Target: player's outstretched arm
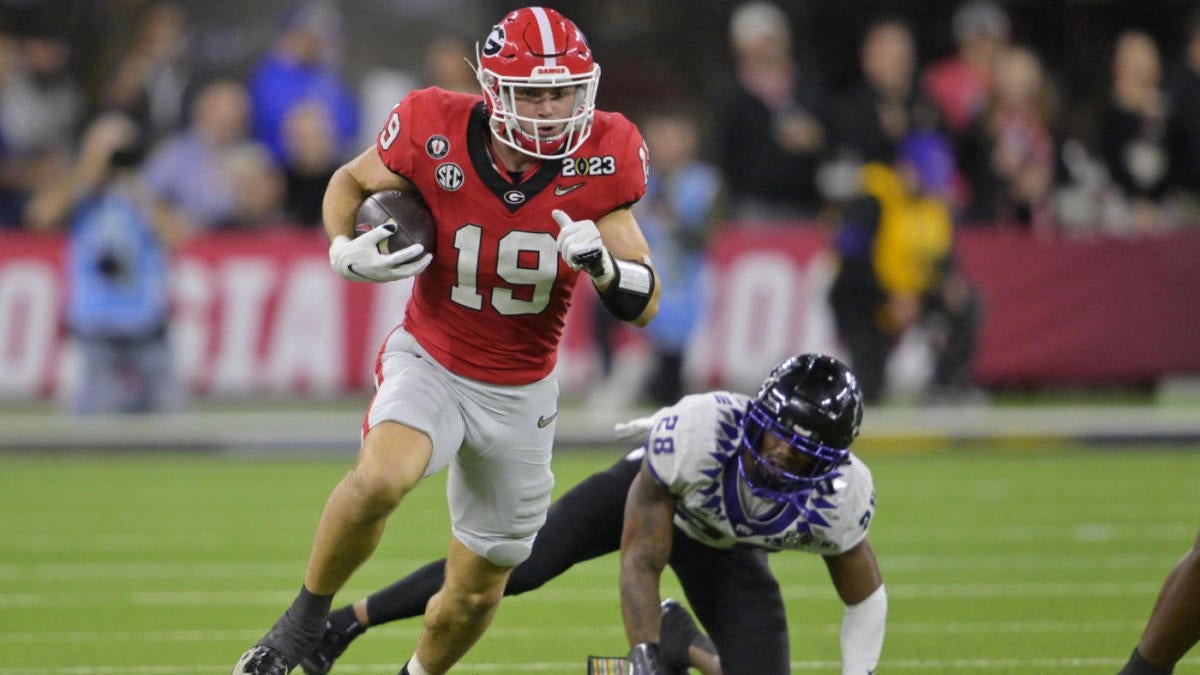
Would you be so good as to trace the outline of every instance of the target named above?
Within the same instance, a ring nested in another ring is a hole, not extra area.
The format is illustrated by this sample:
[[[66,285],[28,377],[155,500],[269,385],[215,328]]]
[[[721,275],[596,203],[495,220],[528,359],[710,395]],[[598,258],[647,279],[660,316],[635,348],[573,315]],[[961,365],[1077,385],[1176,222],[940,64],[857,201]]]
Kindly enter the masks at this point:
[[[1165,579],[1141,638],[1129,661],[1118,675],[1157,675],[1170,672],[1182,657],[1200,641],[1200,535],[1190,551],[1178,562]]]
[[[642,643],[657,643],[659,639],[660,609],[660,578],[669,558],[672,542],[672,525],[676,498],[657,482],[644,463],[629,489],[626,501],[621,543],[620,593],[624,626],[629,643],[632,647]]]
[[[887,598],[878,563],[868,540],[864,538],[860,543],[842,554],[824,557],[832,581],[845,606],[840,638],[843,663],[842,675],[869,675],[874,672],[881,654],[886,624]]]

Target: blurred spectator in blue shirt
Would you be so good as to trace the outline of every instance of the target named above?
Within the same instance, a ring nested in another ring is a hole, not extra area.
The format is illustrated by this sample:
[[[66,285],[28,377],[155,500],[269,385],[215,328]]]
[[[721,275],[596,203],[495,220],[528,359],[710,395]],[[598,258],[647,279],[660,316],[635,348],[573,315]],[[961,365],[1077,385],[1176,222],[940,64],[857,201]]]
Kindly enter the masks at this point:
[[[249,80],[249,87],[253,112],[253,134],[266,145],[279,165],[284,166],[288,160],[284,134],[285,120],[294,107],[306,102],[316,102],[325,107],[333,125],[339,155],[347,153],[357,138],[359,120],[358,103],[353,93],[334,63],[337,39],[340,32],[340,16],[328,4],[310,1],[295,8],[287,15],[281,34],[270,51],[255,69]]]
[[[145,151],[145,141],[136,124],[125,116],[110,114],[99,118],[86,130],[79,159],[67,174],[35,193],[29,204],[27,220],[34,229],[49,229],[67,224],[69,231],[67,266],[68,285],[67,326],[81,357],[82,373],[71,399],[72,409],[79,413],[131,413],[178,409],[183,395],[173,371],[168,338],[169,309],[168,249],[181,237],[182,225],[170,210],[160,205],[141,185],[138,169]]]
[[[244,85],[233,79],[217,79],[203,86],[191,106],[191,120],[186,129],[164,139],[153,151],[144,169],[148,186],[158,197],[175,206],[190,222],[192,228],[207,229],[228,226],[233,219],[237,200],[237,183],[230,166],[231,153],[243,146],[255,143],[247,139],[249,104]]]
[[[652,342],[657,362],[655,371],[648,382],[647,393],[656,405],[669,405],[686,393],[683,375],[684,356],[694,334],[701,324],[708,295],[705,255],[709,235],[720,217],[722,186],[719,171],[713,166],[698,159],[698,131],[695,120],[683,113],[660,113],[651,116],[642,126],[652,158],[647,193],[637,206],[637,217],[654,257],[655,266],[662,281],[663,294],[659,316],[645,329]]]

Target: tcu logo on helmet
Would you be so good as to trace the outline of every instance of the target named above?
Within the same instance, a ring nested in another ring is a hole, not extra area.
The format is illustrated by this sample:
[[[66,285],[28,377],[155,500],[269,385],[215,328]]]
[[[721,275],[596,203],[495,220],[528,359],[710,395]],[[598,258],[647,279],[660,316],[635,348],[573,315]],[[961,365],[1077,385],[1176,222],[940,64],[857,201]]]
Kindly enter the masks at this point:
[[[506,36],[504,28],[500,25],[496,25],[492,29],[490,33],[484,42],[481,51],[484,56],[494,56],[499,53],[506,41]]]

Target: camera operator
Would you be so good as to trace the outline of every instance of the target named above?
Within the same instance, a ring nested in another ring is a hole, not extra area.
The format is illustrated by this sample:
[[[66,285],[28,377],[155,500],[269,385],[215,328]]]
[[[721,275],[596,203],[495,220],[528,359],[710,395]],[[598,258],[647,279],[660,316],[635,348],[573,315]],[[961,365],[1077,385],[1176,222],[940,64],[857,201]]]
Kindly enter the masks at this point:
[[[168,339],[168,278],[169,250],[183,237],[182,221],[166,207],[155,201],[143,188],[138,171],[146,152],[144,137],[133,122],[121,115],[104,114],[92,121],[84,132],[79,156],[65,176],[34,193],[24,216],[29,229],[47,231],[62,228],[68,232],[66,272],[68,279],[66,325],[80,358],[81,371],[69,398],[72,410],[79,413],[133,413],[176,409],[183,397],[173,375]]]

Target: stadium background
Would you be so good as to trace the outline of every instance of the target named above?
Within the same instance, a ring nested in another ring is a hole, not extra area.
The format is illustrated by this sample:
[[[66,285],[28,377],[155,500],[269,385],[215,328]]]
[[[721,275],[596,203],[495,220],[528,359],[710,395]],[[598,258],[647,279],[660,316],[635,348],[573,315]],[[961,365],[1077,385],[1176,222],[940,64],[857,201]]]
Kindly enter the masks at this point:
[[[1055,335],[1067,342],[1017,371],[994,370],[989,402],[937,407],[903,399],[869,411],[859,449],[874,469],[882,507],[872,536],[895,600],[884,663],[890,673],[1113,673],[1134,642],[1163,576],[1194,536],[1200,501],[1194,490],[1200,427],[1197,237],[1186,233],[1150,242],[1117,239],[1057,242],[1022,288],[1004,290],[1017,313],[1063,287],[1090,320],[1063,334],[1054,314],[1012,319],[1015,330],[992,336],[1001,352],[1026,357]],[[297,379],[260,377],[272,351],[268,339],[248,364],[230,360],[228,389],[199,387],[188,411],[160,417],[74,419],[57,411],[60,336],[52,327],[59,296],[53,239],[31,243],[8,235],[0,240],[0,579],[0,675],[173,674],[220,672],[290,596],[322,499],[352,456],[367,390],[362,370],[349,359],[333,388],[312,387],[311,370]],[[586,30],[605,70],[599,104],[636,115],[652,102],[695,100],[704,121],[729,69],[726,22],[734,2],[555,2]],[[583,655],[621,650],[612,559],[582,566],[542,592],[511,602],[461,672],[582,672]],[[1170,0],[1043,2],[1005,2],[1016,36],[1040,51],[1081,125],[1104,90],[1108,47],[1118,29],[1138,25],[1152,32],[1168,57],[1179,52],[1183,19],[1195,4]],[[342,1],[345,73],[355,82],[420,61],[425,37],[442,30],[478,32],[517,3],[458,0]],[[802,58],[840,82],[852,76],[863,21],[878,12],[897,11],[915,23],[922,63],[951,50],[948,21],[955,2],[780,2],[793,19]],[[578,334],[567,348],[558,492],[622,452],[610,442],[611,423],[645,406],[608,406],[589,396],[594,354]],[[266,48],[289,2],[185,1],[199,46],[214,68],[245,67]],[[837,600],[813,560],[776,560],[793,623],[794,670],[836,673]],[[438,481],[413,497],[414,519],[431,525],[421,535],[391,536],[345,594],[363,593],[445,550],[444,510]],[[83,74],[126,36],[122,18],[137,2],[64,2]],[[408,621],[352,650],[342,673],[393,673],[417,628]],[[740,386],[759,379],[742,360],[713,375],[710,351],[692,360],[694,384]],[[825,316],[809,305],[801,331],[779,349],[830,345]],[[252,249],[262,242],[210,240],[195,255],[201,262]],[[1090,377],[1054,369],[1055,362],[1085,344],[1078,366],[1100,369]],[[923,362],[919,345],[896,365],[918,383]],[[808,294],[820,291],[820,266],[793,269]],[[322,263],[323,245],[288,239],[308,262]],[[49,285],[28,291],[28,260],[38,261]],[[741,348],[766,362],[775,357],[750,345]],[[379,324],[356,329],[364,346]],[[40,332],[29,332],[37,316],[51,317]],[[1011,258],[1029,266],[1020,241]],[[1146,366],[1138,372],[1115,372],[1132,361]],[[224,270],[199,266],[200,280]],[[1178,672],[1200,665],[1193,655]]]
[[[1048,242],[1017,232],[962,231],[962,263],[982,291],[986,308],[974,373],[979,384],[996,393],[1111,391],[1142,401],[1191,393],[1200,364],[1200,313],[1194,311],[1200,239],[1194,227],[1150,237],[1057,237]],[[273,233],[257,243],[254,236],[205,236],[183,251],[175,278],[178,363],[198,400],[249,397],[323,399],[367,391],[375,344],[396,319],[391,308],[403,302],[402,287],[365,299],[360,289],[345,290],[328,271],[318,271],[324,247],[319,237]],[[733,222],[710,247],[716,276],[704,326],[690,346],[686,363],[690,387],[753,387],[758,372],[791,351],[811,349],[841,353],[824,296],[832,275],[825,231],[819,227],[738,228]],[[617,2],[562,2],[560,7],[584,26],[605,70],[598,104],[639,118],[653,110],[684,104],[708,125],[731,78],[727,23],[735,2]],[[1008,2],[1014,43],[1030,45],[1041,56],[1059,92],[1063,135],[1087,140],[1106,90],[1112,39],[1123,29],[1138,27],[1154,36],[1168,64],[1179,56],[1192,3],[1165,0],[1150,2]],[[485,26],[517,2],[424,1],[335,3],[341,69],[362,100],[362,145],[370,143],[378,121],[404,88],[420,82],[428,40],[445,32],[472,39],[471,26]],[[59,272],[61,241],[0,233],[0,400],[20,409],[59,397],[74,369],[57,319],[65,291]],[[953,51],[950,22],[956,2],[814,1],[783,3],[793,27],[800,63],[837,89],[857,75],[860,33],[871,19],[886,14],[903,15],[915,29],[919,67]],[[206,73],[248,73],[299,3],[267,0],[254,3],[179,1],[188,14],[189,55],[198,80]],[[72,38],[72,70],[94,94],[133,29],[132,12],[145,2],[63,2],[55,25]],[[599,375],[588,306],[573,311],[559,371],[568,400],[587,401]],[[315,364],[301,355],[312,344],[278,339],[293,325],[318,326],[310,342],[333,335],[347,344],[342,363]],[[928,376],[928,357],[917,338],[892,361],[899,391],[918,391]],[[611,387],[629,389],[646,360],[645,346],[629,333],[619,337],[618,374]],[[345,299],[358,321],[287,299],[314,289],[303,284],[310,278],[324,297]],[[591,404],[636,404],[635,393],[591,397]],[[0,8],[14,17],[37,3],[13,2]],[[248,284],[267,284],[254,293],[238,292]],[[576,302],[584,306],[593,299],[585,291]],[[257,257],[260,270],[242,262]],[[287,307],[301,307],[289,320]]]
[[[634,0],[577,0],[552,3],[585,29],[605,73],[597,104],[634,115],[669,102],[694,103],[695,112],[710,121],[715,109],[709,105],[727,84],[731,62],[728,44],[728,18],[738,3],[727,0],[664,0],[647,4]],[[1033,47],[1045,62],[1067,106],[1063,116],[1079,126],[1092,125],[1098,104],[1105,96],[1112,41],[1121,30],[1139,27],[1152,35],[1168,61],[1177,56],[1184,45],[1186,20],[1196,3],[1185,0],[1148,0],[1139,3],[1116,0],[1011,0],[1001,3],[1010,17],[1015,42]],[[447,32],[474,41],[478,32],[521,2],[472,0],[341,0],[326,3],[339,10],[342,36],[342,66],[350,81],[358,83],[375,70],[400,70],[417,77],[429,36]],[[901,16],[915,29],[921,66],[954,51],[950,23],[957,0],[932,0],[916,3],[899,0],[799,0],[778,3],[791,20],[794,48],[801,63],[822,74],[833,88],[849,83],[858,70],[858,43],[869,20],[885,14]],[[301,4],[290,0],[261,0],[251,3],[228,0],[178,0],[175,4],[187,10],[197,63],[202,70],[233,71],[249,68],[267,48],[290,10]],[[145,0],[64,0],[55,4],[77,55],[75,67],[94,90],[101,86],[103,70],[135,29],[128,18]],[[13,0],[0,6],[19,9],[39,3]]]

